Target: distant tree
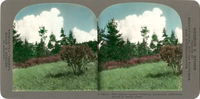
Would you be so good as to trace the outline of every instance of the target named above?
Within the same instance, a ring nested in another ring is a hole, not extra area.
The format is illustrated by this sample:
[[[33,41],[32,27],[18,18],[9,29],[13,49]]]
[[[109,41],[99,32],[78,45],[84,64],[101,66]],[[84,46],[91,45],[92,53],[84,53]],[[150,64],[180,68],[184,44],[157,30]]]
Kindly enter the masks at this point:
[[[138,46],[137,44],[138,48],[138,55],[139,57],[144,56],[148,53],[146,53],[147,51],[146,42],[144,38],[143,37],[143,42],[141,43],[138,42]]]
[[[115,60],[119,60],[121,54],[122,54],[124,53],[117,54],[115,54],[120,52],[119,50],[123,45],[125,43],[121,37],[122,34],[119,34],[119,31],[117,29],[117,24],[114,19],[111,19],[111,21],[109,21],[106,27],[107,27],[107,34],[103,34],[103,30],[102,33],[99,33],[99,37],[101,37],[104,42],[105,40],[105,44],[102,45],[99,51],[98,56],[99,60],[103,61],[104,59],[104,61]]]
[[[48,32],[47,31],[44,26],[43,26],[38,28],[41,29],[37,32],[39,32],[39,36],[41,37],[40,43],[38,45],[36,49],[37,53],[37,57],[42,57],[46,56],[47,52],[46,54],[47,50],[46,52],[47,48],[45,46],[45,39],[48,37],[44,34]]]
[[[153,35],[152,34],[152,39],[150,44],[150,48],[153,49],[154,54],[159,53],[158,48],[157,50],[157,45],[155,45],[155,43],[158,44],[159,40],[158,42],[158,38],[156,34],[155,35],[155,31]]]
[[[163,28],[163,36],[161,36],[165,38],[164,39],[162,43],[162,45],[166,45],[170,44],[169,38],[167,34],[166,35],[166,30],[167,29]]]
[[[112,20],[108,22],[107,27],[107,33],[109,34],[101,34],[101,35],[107,43],[108,45],[108,46],[112,47],[119,46],[124,44],[124,42],[121,37],[122,34],[119,34],[119,31],[117,29],[117,24],[114,19],[115,18],[111,19]]]
[[[69,34],[69,35],[67,39],[70,45],[75,45],[76,44],[76,40],[74,36],[72,31],[70,29]]]
[[[143,28],[142,26],[141,34],[146,41],[144,42],[146,42],[145,46],[146,46],[145,50],[146,48],[146,53],[148,56],[148,49],[147,46],[148,48],[147,44],[147,40],[149,37],[150,36],[146,34],[149,33],[149,29],[148,31],[146,26],[144,26]]]
[[[99,41],[89,41],[87,42],[83,42],[82,44],[85,44],[89,46],[95,54],[97,51],[97,42]],[[81,45],[81,44],[77,44],[77,45]]]
[[[64,31],[62,27],[61,29],[61,33],[60,37],[63,39],[60,40],[60,44],[63,45],[68,45],[67,38],[65,34],[64,35]]]
[[[172,45],[177,45],[178,44],[178,40],[176,36],[175,35],[174,31],[171,32],[171,37],[169,38],[171,46]]]
[[[15,22],[13,25],[13,61],[18,63],[21,62],[23,57],[21,57],[21,52],[23,52],[23,41],[19,38],[20,34],[17,34],[17,30],[15,30]]]
[[[47,31],[44,26],[38,28],[41,30],[38,31],[40,36],[41,36],[42,39],[44,42],[47,37],[45,34]]]

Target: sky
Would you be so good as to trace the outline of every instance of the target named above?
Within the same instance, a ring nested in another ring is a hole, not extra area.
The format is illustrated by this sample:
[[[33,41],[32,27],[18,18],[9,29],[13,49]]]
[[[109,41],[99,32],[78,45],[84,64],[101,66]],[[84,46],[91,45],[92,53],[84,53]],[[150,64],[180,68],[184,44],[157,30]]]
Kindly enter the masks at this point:
[[[60,40],[60,31],[63,26],[66,35],[68,35],[70,29],[72,30],[76,38],[78,43],[79,43],[91,40],[97,40],[97,21],[96,17],[92,11],[86,7],[80,5],[72,4],[67,4],[51,3],[49,4],[41,4],[33,5],[23,8],[15,17],[14,21],[16,25],[16,29],[21,35],[22,40],[27,39],[31,43],[40,42],[40,37],[38,31],[39,31],[39,27],[44,26],[48,30],[46,34],[48,37],[45,42],[47,44],[49,40],[49,36],[52,32],[55,35],[57,40]],[[122,37],[125,41],[129,39],[131,43],[142,42],[143,39],[140,32],[142,26],[147,26],[147,29],[151,31],[148,34],[150,37],[147,42],[150,43],[151,39],[151,35],[154,33],[158,35],[158,39],[162,41],[162,31],[165,27],[169,36],[172,30],[175,31],[180,43],[182,43],[182,29],[181,20],[177,12],[171,8],[167,6],[159,4],[151,3],[125,3],[123,4],[119,4],[111,6],[105,9],[99,16],[98,21],[100,27],[102,30],[113,17],[118,25],[117,29],[122,33]]]
[[[100,15],[98,21],[99,19],[99,26],[102,30],[105,27],[108,22],[109,21],[113,18],[117,21],[115,21],[118,25],[118,29],[122,35],[122,36],[125,41],[129,39],[131,43],[142,42],[143,38],[140,33],[142,25],[143,26],[147,26],[147,29],[151,31],[146,35],[150,36],[147,42],[148,42],[149,45],[151,41],[151,37],[153,33],[157,34],[159,40],[163,40],[162,34],[163,28],[166,28],[168,36],[172,35],[171,34],[171,31],[175,31],[175,32],[180,43],[182,43],[182,25],[181,20],[178,14],[175,10],[170,7],[164,5],[152,3],[126,3],[122,4],[117,4],[109,7],[104,10]]]
[[[14,21],[16,25],[16,30],[22,35],[20,35],[23,41],[25,38],[31,43],[40,42],[40,37],[38,31],[39,31],[39,27],[43,26],[46,28],[47,32],[46,34],[48,38],[46,39],[45,43],[47,44],[49,40],[49,36],[52,32],[55,35],[57,40],[61,40],[60,35],[61,35],[60,31],[63,26],[66,35],[68,36],[70,30],[74,31],[74,35],[79,43],[82,42],[92,40],[97,40],[97,29],[96,31],[97,25],[97,21],[96,17],[92,11],[85,7],[80,5],[72,4],[61,4],[53,3],[51,4],[41,4],[33,5],[26,7],[19,11],[14,20]]]

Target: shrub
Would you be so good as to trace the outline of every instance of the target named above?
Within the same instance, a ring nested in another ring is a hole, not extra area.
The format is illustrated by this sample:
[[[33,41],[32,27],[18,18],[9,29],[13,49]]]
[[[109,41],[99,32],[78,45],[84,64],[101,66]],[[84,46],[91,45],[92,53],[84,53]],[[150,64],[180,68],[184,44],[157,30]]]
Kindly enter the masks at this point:
[[[126,61],[120,61],[122,62],[117,61],[113,61],[115,60],[107,62],[103,65],[104,69],[116,68],[127,67],[131,65],[134,65],[142,63],[148,63],[157,62],[161,60],[159,56],[160,55],[153,55],[149,56],[145,56],[140,58],[134,58],[130,60]]]
[[[83,69],[84,66],[91,61],[95,60],[95,57],[93,52],[89,46],[87,45],[76,45],[78,46],[72,45],[73,46],[69,45],[64,45],[66,46],[63,46],[60,52],[61,58],[64,61],[73,69],[74,74],[78,74],[82,73]]]
[[[48,63],[60,61],[61,59],[60,55],[59,54],[55,54],[55,55],[47,57],[41,58],[33,58],[27,61],[16,64],[15,64],[14,68],[25,68],[36,65],[44,63]]]
[[[173,70],[174,74],[181,74],[182,72],[182,60],[181,62],[182,58],[182,46],[178,45],[166,45],[162,47],[160,53],[161,59],[167,63],[169,67],[170,66],[171,66]]]

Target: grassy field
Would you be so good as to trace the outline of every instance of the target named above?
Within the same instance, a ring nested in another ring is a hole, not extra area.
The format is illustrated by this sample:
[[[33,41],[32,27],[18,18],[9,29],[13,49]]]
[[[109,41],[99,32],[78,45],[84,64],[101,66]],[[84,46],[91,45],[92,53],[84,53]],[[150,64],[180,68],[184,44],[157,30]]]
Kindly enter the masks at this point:
[[[13,71],[13,90],[16,91],[98,91],[98,81],[97,62],[91,62],[85,67],[89,68],[84,73],[78,76],[75,76],[72,71],[72,68],[68,67],[66,63],[62,61],[58,62],[38,65],[32,67],[15,69]],[[137,65],[127,68],[122,68],[106,70],[99,73],[100,78],[99,87],[101,91],[182,91],[182,75],[178,76],[173,75],[171,68],[166,66],[167,64],[161,61],[160,62],[150,63],[146,63]]]
[[[167,65],[165,62],[159,61],[161,62],[150,63],[140,64],[133,67],[126,68],[122,68],[114,69],[103,71],[100,74],[100,90],[103,91],[120,91],[124,90],[129,91],[181,91],[182,89],[182,75],[178,76],[173,75],[172,70],[171,68],[166,66]]]
[[[75,76],[73,73],[72,68],[68,67],[66,63],[62,61],[58,62],[38,65],[32,67],[15,69],[13,71],[13,90],[16,91],[69,91],[67,90],[72,91],[94,91],[98,89],[97,83],[98,79],[97,74],[97,62],[92,62],[90,63],[86,66],[87,70],[85,70],[86,72],[78,76]]]

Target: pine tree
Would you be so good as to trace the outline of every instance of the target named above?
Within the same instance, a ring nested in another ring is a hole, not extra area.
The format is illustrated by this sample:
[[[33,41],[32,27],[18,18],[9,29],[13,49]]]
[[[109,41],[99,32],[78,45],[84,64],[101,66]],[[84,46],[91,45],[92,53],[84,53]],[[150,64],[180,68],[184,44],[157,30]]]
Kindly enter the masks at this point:
[[[178,43],[178,38],[177,40],[174,32],[173,30],[171,33],[171,37],[169,39],[171,44],[173,45],[177,45]]]
[[[141,36],[142,35],[144,39],[143,40],[145,39],[146,40],[145,43],[146,41],[145,47],[146,45],[145,50],[146,48],[146,53],[148,56],[148,50],[147,43],[147,39],[150,37],[146,34],[149,33],[149,29],[148,31],[146,26],[143,27],[140,28],[142,28],[141,32]]]
[[[61,29],[61,33],[60,37],[62,38],[60,41],[61,45],[68,45],[67,40],[67,38],[65,34],[64,35],[64,31],[62,27]]]
[[[46,51],[45,44],[45,40],[47,37],[45,34],[47,31],[44,26],[38,28],[41,30],[38,31],[41,38],[40,42],[37,47],[36,49],[37,51],[37,57],[43,57],[47,54]]]
[[[163,28],[163,36],[162,36],[163,38],[164,36],[163,45],[167,45],[171,43],[170,42],[167,34],[166,35],[166,30],[167,29]]]
[[[158,50],[156,45],[154,44],[157,43],[158,45],[158,38],[156,34],[155,35],[155,31],[153,35],[152,34],[152,39],[150,44],[150,48],[154,50],[153,51],[154,53],[158,53]]]
[[[117,29],[117,24],[114,19],[111,19],[106,26],[107,28],[107,34],[99,33],[103,41],[105,41],[105,44],[102,45],[99,51],[99,52],[98,56],[101,56],[97,58],[101,59],[99,60],[107,60],[105,61],[114,60],[121,60],[120,57],[121,54],[124,54],[122,53],[120,53],[120,48],[123,46],[124,42],[121,37],[122,34],[119,34],[119,31]]]
[[[111,19],[112,20],[108,22],[107,27],[107,33],[109,34],[103,34],[101,35],[104,39],[108,45],[109,46],[114,47],[115,46],[119,46],[124,44],[124,42],[121,37],[122,34],[119,34],[119,31],[117,29],[117,22],[116,24],[114,19],[115,18]]]
[[[15,22],[13,25],[13,61],[18,63],[21,62],[23,57],[21,57],[21,52],[23,52],[23,47],[22,44],[23,46],[23,41],[19,38],[20,36],[20,34],[17,34],[17,30],[15,30]]]
[[[73,37],[73,33],[70,29],[69,34],[69,35],[67,39],[70,45],[75,45],[76,44],[76,40],[74,36]]]

